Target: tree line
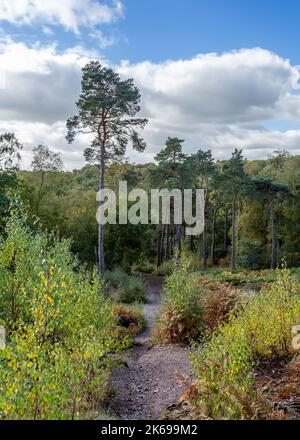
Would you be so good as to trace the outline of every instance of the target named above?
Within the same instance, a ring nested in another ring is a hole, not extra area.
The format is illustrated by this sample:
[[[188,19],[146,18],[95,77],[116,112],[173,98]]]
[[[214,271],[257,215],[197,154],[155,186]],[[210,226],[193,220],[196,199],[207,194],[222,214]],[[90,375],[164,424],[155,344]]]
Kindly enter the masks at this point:
[[[104,67],[98,62],[92,62],[83,68],[82,89],[77,105],[78,113],[67,121],[67,140],[71,143],[79,133],[92,133],[92,142],[83,153],[89,165],[72,172],[64,172],[60,154],[52,151],[47,146],[39,145],[33,149],[32,171],[20,171],[18,167],[22,145],[13,133],[5,133],[0,136],[0,227],[4,222],[10,205],[14,202],[16,194],[26,204],[32,225],[49,229],[56,229],[61,236],[71,237],[74,249],[88,265],[97,262],[99,273],[103,275],[105,268],[117,265],[128,267],[136,261],[156,261],[158,266],[173,257],[176,249],[180,252],[184,249],[193,254],[203,269],[215,264],[230,265],[233,272],[239,266],[251,268],[268,267],[275,268],[284,258],[289,266],[299,265],[300,254],[299,227],[300,208],[299,197],[300,157],[292,155],[284,149],[278,149],[265,160],[249,161],[244,157],[242,149],[235,149],[227,160],[215,160],[210,149],[202,148],[191,154],[186,154],[183,149],[184,140],[170,136],[155,158],[155,163],[140,165],[130,164],[124,159],[127,145],[131,144],[137,151],[143,151],[147,146],[140,135],[148,120],[136,116],[140,110],[140,92],[131,79],[123,80],[112,69]],[[117,189],[119,180],[127,180],[129,189],[138,186],[150,192],[150,188],[193,188],[203,188],[205,196],[205,229],[200,237],[185,237],[185,224],[155,225],[97,225],[95,218],[96,206],[95,191],[100,190],[99,204],[104,203],[100,193],[106,185]]]

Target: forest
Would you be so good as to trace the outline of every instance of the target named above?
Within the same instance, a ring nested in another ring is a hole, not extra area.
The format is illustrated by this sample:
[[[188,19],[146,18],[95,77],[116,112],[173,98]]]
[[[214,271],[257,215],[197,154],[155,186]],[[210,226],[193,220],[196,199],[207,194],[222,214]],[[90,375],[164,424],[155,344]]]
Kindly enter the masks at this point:
[[[14,132],[0,134],[0,321],[2,337],[0,351],[0,419],[93,419],[97,418],[146,419],[298,419],[300,412],[299,350],[300,288],[300,157],[274,145],[274,152],[263,160],[248,160],[244,155],[242,146],[233,146],[224,160],[214,159],[211,146],[200,146],[191,154],[185,149],[185,139],[169,136],[151,163],[135,164],[126,159],[126,147],[130,144],[141,153],[147,147],[140,134],[148,120],[139,117],[141,95],[132,80],[122,80],[117,73],[97,62],[91,62],[82,69],[82,92],[76,104],[79,113],[66,121],[66,140],[71,144],[79,133],[86,131],[93,134],[93,140],[83,153],[87,164],[79,170],[65,171],[61,154],[47,144],[34,146],[31,170],[20,167],[23,143]],[[205,228],[200,236],[186,236],[184,222],[177,224],[172,216],[170,224],[98,224],[96,218],[97,206],[96,192],[105,188],[117,189],[120,181],[127,181],[128,189],[141,188],[149,194],[152,188],[205,190]]]

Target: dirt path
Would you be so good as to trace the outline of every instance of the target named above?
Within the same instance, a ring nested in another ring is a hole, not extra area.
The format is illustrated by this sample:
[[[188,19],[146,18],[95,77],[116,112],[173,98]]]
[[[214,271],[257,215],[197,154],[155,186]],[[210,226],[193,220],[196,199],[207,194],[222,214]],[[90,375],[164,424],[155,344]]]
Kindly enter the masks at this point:
[[[183,391],[176,377],[178,372],[188,374],[190,369],[187,353],[183,347],[175,345],[169,346],[153,346],[149,345],[149,339],[156,316],[160,308],[160,295],[163,281],[161,278],[147,275],[145,278],[148,284],[147,295],[147,303],[144,308],[144,312],[148,325],[147,330],[136,338],[136,343],[128,357],[125,357],[128,367],[117,368],[113,371],[110,382],[116,393],[110,403],[110,413],[124,420],[156,420],[162,418],[167,407],[177,403]]]

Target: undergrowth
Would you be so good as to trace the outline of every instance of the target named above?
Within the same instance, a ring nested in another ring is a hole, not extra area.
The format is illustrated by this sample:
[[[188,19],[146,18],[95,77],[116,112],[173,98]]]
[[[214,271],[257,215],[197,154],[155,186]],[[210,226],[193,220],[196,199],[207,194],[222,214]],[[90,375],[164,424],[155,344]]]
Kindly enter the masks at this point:
[[[165,343],[188,343],[192,340],[197,340],[203,331],[202,310],[202,297],[197,280],[198,278],[197,273],[190,273],[190,259],[183,255],[177,262],[173,272],[166,280],[164,286],[162,300],[162,308],[154,328],[153,337],[154,341]]]
[[[120,269],[117,268],[111,271],[107,271],[105,274],[105,279],[108,283],[108,287],[113,289],[115,293],[114,298],[121,303],[131,304],[136,302],[141,303],[145,302],[145,293],[146,287],[141,275],[137,274],[128,274]]]
[[[288,269],[276,270],[276,280],[272,285],[263,289],[258,295],[244,300],[238,312],[232,311],[227,322],[209,336],[205,342],[195,347],[192,354],[192,363],[195,379],[193,397],[193,402],[200,415],[214,419],[232,419],[267,418],[269,409],[264,400],[255,392],[251,372],[258,360],[275,355],[288,355],[291,351],[291,329],[296,322],[299,315],[300,306],[299,293],[299,285]]]
[[[121,334],[114,316],[114,310],[111,301],[104,298],[103,288],[95,271],[92,276],[80,268],[78,261],[70,253],[70,243],[44,233],[33,234],[19,218],[12,218],[8,223],[4,236],[0,238],[0,301],[1,309],[0,324],[6,328],[7,344],[5,349],[0,350],[0,419],[74,419],[98,406],[105,397],[107,383],[111,368],[107,353],[120,351],[128,347],[130,340],[129,336]]]

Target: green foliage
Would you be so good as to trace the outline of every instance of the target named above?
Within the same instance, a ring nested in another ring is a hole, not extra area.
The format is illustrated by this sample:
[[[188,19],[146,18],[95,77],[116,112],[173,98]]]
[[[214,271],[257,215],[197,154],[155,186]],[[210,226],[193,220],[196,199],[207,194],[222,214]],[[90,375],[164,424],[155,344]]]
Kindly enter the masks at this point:
[[[106,354],[126,347],[130,341],[125,338],[120,339],[118,327],[114,317],[112,304],[104,298],[97,274],[90,275],[81,270],[76,259],[70,254],[68,241],[60,241],[55,237],[40,233],[33,235],[20,220],[13,218],[7,223],[6,238],[1,238],[0,249],[0,288],[1,322],[7,329],[8,347],[0,352],[0,415],[2,419],[69,419],[78,416],[82,411],[89,410],[105,396],[105,388],[110,370],[110,362]]]
[[[133,337],[137,335],[146,329],[146,321],[142,312],[138,307],[134,307],[126,306],[126,307],[122,304],[117,304],[114,308],[114,316],[116,320],[118,325],[122,327],[125,331],[125,335],[129,335],[129,336]]]
[[[263,266],[263,246],[261,242],[257,240],[258,241],[246,240],[247,239],[239,241],[239,252],[237,258],[237,263],[239,267],[258,270],[259,268]]]
[[[19,142],[14,133],[8,132],[9,133],[4,133],[0,135],[0,172],[5,171],[12,171],[18,169],[19,162],[21,158],[20,151],[24,146]]]
[[[139,263],[133,264],[131,267],[132,271],[136,272],[147,273],[153,273],[156,269],[156,265],[153,263],[145,262],[141,262]]]
[[[137,274],[128,274],[121,269],[117,268],[112,271],[107,271],[105,274],[105,278],[108,283],[110,287],[116,289],[117,293],[117,301],[124,303],[145,302],[145,284],[141,276]]]
[[[122,283],[119,289],[119,301],[123,303],[131,303],[138,302],[140,303],[145,302],[145,285],[141,277],[137,276],[131,275],[125,283]]]
[[[203,273],[202,272],[202,276],[209,279],[218,281],[223,282],[228,282],[232,284],[237,286],[250,283],[270,283],[275,281],[277,277],[276,272],[268,269],[256,271],[254,270],[243,270],[235,272],[234,273],[226,269],[220,268],[213,268],[208,271]]]
[[[161,263],[161,265],[157,268],[155,272],[157,275],[164,276],[170,275],[173,272],[174,268],[174,262],[173,260],[169,260]]]
[[[260,417],[258,412],[261,408],[256,407],[256,397],[253,387],[253,380],[250,373],[257,359],[267,357],[275,354],[279,355],[291,353],[291,329],[297,320],[300,311],[299,284],[287,269],[277,271],[277,281],[269,287],[264,289],[256,296],[245,301],[238,312],[232,312],[229,321],[207,338],[206,343],[196,347],[192,355],[192,364],[195,376],[195,384],[197,388],[197,396],[194,403],[202,414],[214,419],[232,419],[255,418]]]
[[[162,310],[157,320],[154,332],[154,339],[164,343],[187,343],[193,340],[197,340],[200,336],[203,330],[202,313],[202,293],[199,287],[198,280],[198,274],[190,272],[191,266],[191,260],[187,257],[183,255],[178,260],[174,271],[166,280],[164,285]]]

